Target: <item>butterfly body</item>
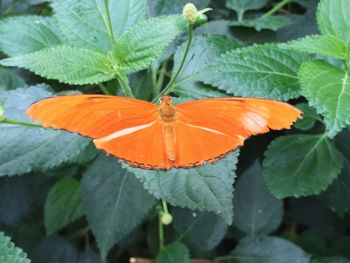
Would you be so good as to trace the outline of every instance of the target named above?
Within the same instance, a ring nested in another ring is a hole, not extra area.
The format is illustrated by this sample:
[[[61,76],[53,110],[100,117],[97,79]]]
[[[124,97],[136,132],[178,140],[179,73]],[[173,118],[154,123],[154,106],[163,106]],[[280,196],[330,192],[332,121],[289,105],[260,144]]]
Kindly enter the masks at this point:
[[[167,170],[173,168],[189,168],[209,162],[214,162],[243,144],[249,136],[267,132],[271,129],[279,130],[290,127],[301,114],[299,110],[285,103],[266,99],[244,98],[224,98],[197,100],[174,105],[170,97],[164,96],[159,105],[135,99],[114,96],[96,95],[68,95],[44,99],[32,105],[28,111],[28,115],[43,123],[44,127],[49,127],[76,132],[92,138],[96,147],[134,166],[149,169]]]

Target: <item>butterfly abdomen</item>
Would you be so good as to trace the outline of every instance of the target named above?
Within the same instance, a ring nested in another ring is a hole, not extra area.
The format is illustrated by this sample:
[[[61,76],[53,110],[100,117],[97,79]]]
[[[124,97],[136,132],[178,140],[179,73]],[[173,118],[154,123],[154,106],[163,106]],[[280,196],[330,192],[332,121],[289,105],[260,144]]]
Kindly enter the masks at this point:
[[[164,123],[164,134],[165,146],[165,150],[167,157],[168,160],[172,162],[174,162],[176,159],[175,143],[175,139],[174,128],[173,123]]]

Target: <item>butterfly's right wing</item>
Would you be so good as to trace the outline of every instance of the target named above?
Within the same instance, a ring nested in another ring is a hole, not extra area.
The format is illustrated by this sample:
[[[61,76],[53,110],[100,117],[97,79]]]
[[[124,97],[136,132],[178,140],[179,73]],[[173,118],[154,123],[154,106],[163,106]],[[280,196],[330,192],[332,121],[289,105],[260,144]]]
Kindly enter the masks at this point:
[[[99,95],[66,95],[43,99],[35,103],[28,109],[27,114],[34,119],[42,123],[44,127],[50,127],[58,129],[64,129],[72,132],[76,132],[95,139],[104,137],[116,132],[137,126],[149,124],[157,118],[157,106],[151,103],[145,101],[122,97]]]

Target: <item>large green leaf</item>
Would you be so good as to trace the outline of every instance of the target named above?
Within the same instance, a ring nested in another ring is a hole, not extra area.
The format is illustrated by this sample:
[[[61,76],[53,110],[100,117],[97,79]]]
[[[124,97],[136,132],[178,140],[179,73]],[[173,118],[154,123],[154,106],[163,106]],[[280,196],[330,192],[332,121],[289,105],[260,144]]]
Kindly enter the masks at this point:
[[[276,230],[281,223],[283,214],[283,200],[277,200],[267,189],[263,180],[261,167],[259,162],[255,160],[255,163],[245,171],[238,181],[235,187],[234,210],[234,225],[243,232],[248,235],[255,235],[268,234]]]
[[[285,16],[275,15],[264,18],[266,17],[262,17],[255,19],[245,19],[241,21],[234,21],[229,23],[230,26],[239,26],[255,28],[258,31],[265,29],[275,31],[291,23],[291,20]]]
[[[185,29],[186,24],[182,16],[176,15],[172,15],[170,16],[164,16],[143,21],[135,26],[125,33],[121,35],[117,42],[117,46],[115,52],[118,62],[129,72],[135,72],[146,68],[155,60],[160,56],[161,56],[166,47]]]
[[[0,232],[0,262],[5,263],[28,263],[32,262],[28,259],[27,255],[22,249],[15,247],[15,244],[11,241],[9,237],[5,236],[3,232]]]
[[[143,184],[145,189],[158,199],[162,199],[168,201],[171,205],[189,208],[193,210],[210,211],[222,216],[228,224],[232,224],[233,210],[232,200],[233,196],[233,185],[235,177],[235,171],[238,153],[237,151],[214,164],[207,164],[200,167],[189,169],[172,169],[166,172],[160,171],[154,171],[128,167]]]
[[[301,81],[303,95],[308,99],[311,106],[315,107],[318,113],[324,116],[325,123],[328,129],[328,133],[330,137],[334,136],[343,128],[350,124],[350,74],[348,71],[344,71],[324,61],[309,61],[311,62],[304,63],[301,68],[299,73],[300,83]]]
[[[189,251],[186,246],[181,243],[174,243],[167,246],[162,250],[161,250],[156,259],[156,263],[190,263],[190,255]]]
[[[248,10],[254,10],[259,9],[263,7],[267,4],[267,0],[226,0],[226,4],[228,8],[230,8],[234,10],[239,14],[241,14],[247,11]]]
[[[274,44],[258,45],[234,50],[221,56],[203,70],[201,72],[199,79],[206,83],[217,87],[225,92],[239,96],[254,97],[263,97],[282,100],[288,100],[292,98],[296,98],[300,96],[300,90],[297,75],[301,63],[308,59],[307,55],[292,51],[280,49]]]
[[[349,56],[349,51],[347,46],[339,37],[332,35],[315,35],[311,36],[306,36],[305,38],[294,40],[284,44],[281,44],[280,47],[295,50],[302,52],[320,54],[336,58],[343,59],[347,59]]]
[[[209,86],[201,84],[196,77],[200,70],[204,68],[208,63],[214,60],[218,56],[238,47],[240,44],[236,39],[229,37],[217,35],[209,35],[207,36],[195,37],[185,62],[185,66],[178,78],[179,84],[171,91],[176,94],[185,97],[195,98],[212,97],[223,97],[227,95],[223,92]],[[177,50],[174,57],[174,63],[173,76],[177,71],[183,58],[187,43],[183,43]]]
[[[19,76],[13,72],[7,69],[1,68],[0,69],[0,91],[5,90],[15,89],[26,85],[25,81]]]
[[[148,0],[148,4],[150,9],[150,12],[151,16],[155,16],[175,14],[181,13],[184,7],[189,1],[187,0],[171,0],[173,1],[165,0],[158,0],[156,1],[152,0]],[[192,0],[191,3],[192,3],[196,6],[198,10],[204,9],[209,4],[210,0]]]
[[[231,262],[240,263],[304,263],[309,263],[311,258],[310,255],[308,255],[301,249],[292,243],[286,240],[280,238],[274,237],[269,237],[246,237],[241,240],[238,245],[233,252],[233,256],[237,257]]]
[[[102,155],[92,163],[84,174],[81,185],[81,192],[83,207],[89,223],[96,238],[102,257],[106,258],[107,254],[111,247],[124,237],[141,222],[146,213],[155,205],[155,199],[144,190],[141,183],[131,174],[122,168],[118,161],[114,158]]]
[[[14,66],[27,69],[45,78],[58,80],[63,83],[79,85],[86,84],[95,84],[109,80],[114,77],[113,66],[108,57],[100,53],[76,47],[62,45],[28,54],[5,59],[0,61],[1,64],[7,66]]]
[[[228,227],[225,221],[219,216],[212,213],[195,211],[187,209],[177,207],[172,210],[172,214],[174,219],[173,224],[174,228],[178,231],[184,242],[193,248],[199,251],[208,251],[212,249],[218,245],[222,240],[225,236]]]
[[[17,125],[0,124],[0,176],[10,176],[28,173],[32,171],[40,171],[44,172],[67,164],[85,162],[87,158],[91,159],[94,156],[86,152],[91,150],[91,141],[79,135],[62,131]],[[53,95],[52,91],[47,86],[41,85],[40,85],[13,90],[0,94],[0,100],[4,101],[5,112],[5,116],[9,118],[32,122],[24,113],[32,103],[42,98],[49,97]]]
[[[341,153],[336,149],[331,141],[324,135],[290,135],[280,137],[273,141],[268,148],[263,164],[264,170],[264,176],[268,189],[278,198],[282,198],[290,196],[298,197],[317,194],[326,189],[329,185],[340,173],[343,163],[343,158]]]
[[[50,190],[45,205],[45,226],[48,234],[51,234],[57,231],[79,218],[83,215],[83,211],[81,205],[79,192],[80,190],[80,184],[77,180],[67,177],[54,184],[56,185]]]
[[[334,35],[339,37],[348,44],[350,41],[350,18],[348,14],[350,13],[350,1],[346,0],[336,0],[338,1],[330,0],[321,0],[319,6],[318,5],[317,18],[319,28],[322,34],[327,35]]]
[[[61,30],[69,44],[94,50],[106,53],[112,50],[113,46],[113,39],[115,39],[135,24],[144,19],[146,15],[146,0],[111,0],[107,1],[97,0],[51,0],[53,8]],[[111,23],[108,20],[107,9],[110,13]],[[110,30],[110,23],[112,27],[113,35]],[[106,10],[105,2],[109,3]]]
[[[33,52],[60,44],[61,41],[55,19],[51,17],[29,16],[19,16],[17,17],[11,17],[0,22],[0,35],[2,36],[0,39],[0,50],[9,56],[15,56]]]

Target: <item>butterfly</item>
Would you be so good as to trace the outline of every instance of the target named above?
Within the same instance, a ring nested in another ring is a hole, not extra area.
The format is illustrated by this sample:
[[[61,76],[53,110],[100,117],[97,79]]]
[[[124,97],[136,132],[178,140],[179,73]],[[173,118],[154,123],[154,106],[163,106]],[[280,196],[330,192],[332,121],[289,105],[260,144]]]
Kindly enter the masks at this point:
[[[186,102],[175,105],[170,96],[162,96],[159,105],[141,100],[123,97],[100,95],[67,95],[43,99],[31,105],[27,112],[30,117],[42,123],[45,128],[63,129],[93,138],[95,146],[133,166],[146,169],[167,170],[174,168],[190,168],[207,163],[213,163],[230,152],[236,150],[250,136],[268,132],[270,129],[277,130],[288,128],[301,116],[301,111],[289,104],[268,99],[250,98],[221,98],[205,99]]]

